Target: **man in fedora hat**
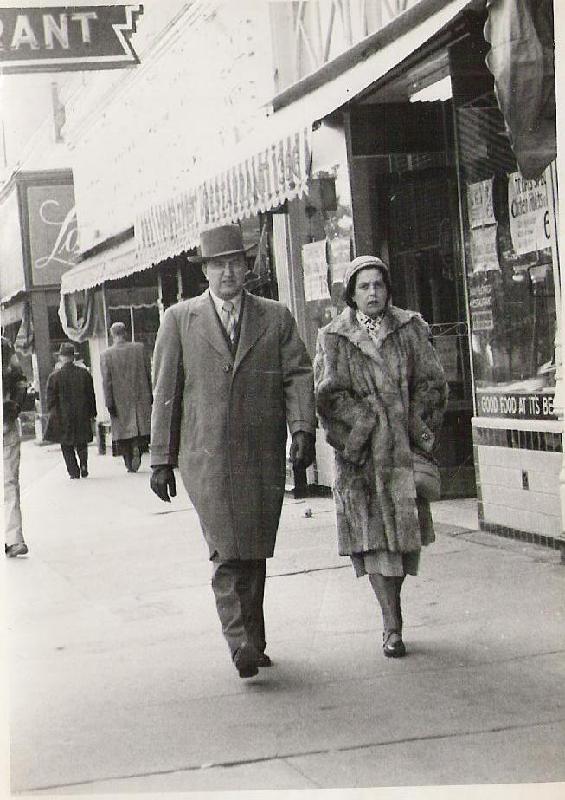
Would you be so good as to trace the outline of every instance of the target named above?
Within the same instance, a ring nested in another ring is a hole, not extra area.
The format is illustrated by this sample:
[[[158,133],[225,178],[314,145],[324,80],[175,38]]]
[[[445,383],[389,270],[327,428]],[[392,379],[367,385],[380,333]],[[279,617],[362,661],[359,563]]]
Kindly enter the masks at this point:
[[[87,445],[93,438],[92,421],[96,416],[96,405],[92,378],[87,368],[76,366],[74,345],[70,342],[65,342],[60,345],[59,354],[60,368],[56,369],[49,375],[47,383],[47,404],[49,415],[45,436],[46,440],[59,442],[68,473],[71,479],[86,478],[88,474],[88,460]]]
[[[213,566],[212,585],[221,626],[240,677],[253,677],[260,667],[272,665],[266,653],[263,608],[266,559],[273,556],[285,485],[287,424],[292,436],[290,457],[294,464],[306,467],[313,462],[315,422],[312,365],[289,310],[278,302],[254,296],[243,289],[247,263],[241,233],[238,225],[223,225],[201,234],[201,260],[210,288],[202,295],[167,308],[157,336],[153,362],[153,401],[151,438],[152,490],[165,502],[177,494],[173,467],[179,466],[182,480],[198,514]]]

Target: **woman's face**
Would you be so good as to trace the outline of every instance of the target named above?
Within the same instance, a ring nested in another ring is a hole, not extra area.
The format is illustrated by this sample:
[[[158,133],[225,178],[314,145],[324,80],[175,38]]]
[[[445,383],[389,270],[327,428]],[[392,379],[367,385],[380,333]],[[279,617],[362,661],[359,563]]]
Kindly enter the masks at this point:
[[[388,297],[388,292],[387,287],[380,270],[376,268],[366,268],[357,273],[355,287],[352,298],[359,310],[363,313],[372,318],[376,318],[384,311]]]

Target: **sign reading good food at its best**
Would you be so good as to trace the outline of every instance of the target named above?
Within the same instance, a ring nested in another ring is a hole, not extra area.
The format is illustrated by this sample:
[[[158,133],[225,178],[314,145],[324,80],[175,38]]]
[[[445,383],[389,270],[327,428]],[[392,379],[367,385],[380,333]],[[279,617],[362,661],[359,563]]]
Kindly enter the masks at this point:
[[[130,41],[131,35],[135,32],[137,17],[143,13],[143,5],[106,5],[42,7],[0,7],[0,72],[4,74],[95,69],[123,67],[139,63]]]

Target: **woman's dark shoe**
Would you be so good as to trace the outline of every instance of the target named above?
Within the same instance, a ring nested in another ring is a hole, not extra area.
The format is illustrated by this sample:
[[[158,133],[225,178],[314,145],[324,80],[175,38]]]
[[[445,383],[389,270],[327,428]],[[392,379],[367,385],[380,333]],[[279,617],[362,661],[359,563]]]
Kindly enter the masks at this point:
[[[261,668],[272,667],[273,663],[269,656],[265,653],[260,653],[257,662],[257,666]]]
[[[86,465],[82,464],[81,463],[80,470],[80,475],[83,479],[84,478],[88,477],[88,470]]]
[[[20,555],[25,555],[28,553],[28,549],[27,545],[23,542],[10,545],[5,545],[5,555],[10,558],[19,556]]]
[[[388,633],[383,634],[383,652],[385,657],[394,658],[400,658],[406,656],[406,649],[401,636],[398,632],[393,631]]]

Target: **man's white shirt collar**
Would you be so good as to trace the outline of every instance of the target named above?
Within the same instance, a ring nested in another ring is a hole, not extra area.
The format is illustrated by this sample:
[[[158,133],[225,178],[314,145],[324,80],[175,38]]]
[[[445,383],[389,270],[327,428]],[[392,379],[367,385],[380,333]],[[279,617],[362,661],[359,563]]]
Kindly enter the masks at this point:
[[[241,309],[242,297],[242,291],[236,296],[228,300],[234,305],[234,313],[236,321],[238,321]],[[218,297],[209,288],[209,293],[215,306],[217,312],[221,319],[221,314],[223,307],[224,300]]]

